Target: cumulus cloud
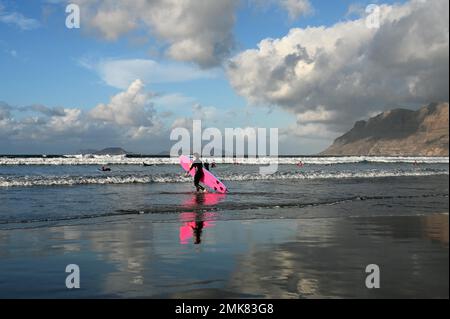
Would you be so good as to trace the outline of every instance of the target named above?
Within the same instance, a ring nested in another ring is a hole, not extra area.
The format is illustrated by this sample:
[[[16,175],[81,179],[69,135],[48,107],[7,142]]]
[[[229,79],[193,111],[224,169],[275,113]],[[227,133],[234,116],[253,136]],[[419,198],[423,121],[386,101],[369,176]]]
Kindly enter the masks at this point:
[[[400,104],[408,105],[425,103],[435,100],[449,101],[449,2],[445,0],[413,0],[402,5],[380,5],[381,19],[380,29],[367,28],[365,17],[350,21],[341,22],[329,27],[294,28],[283,38],[262,40],[256,49],[247,50],[230,59],[227,69],[229,80],[236,91],[254,104],[276,105],[297,115],[299,124],[318,122],[328,123],[327,129],[337,132],[347,131],[355,120],[365,116],[375,110],[381,110]],[[319,130],[324,128],[316,123],[315,129]],[[314,130],[312,126],[304,130]]]
[[[98,105],[89,111],[85,111],[79,108],[52,108],[41,105],[36,105],[21,107],[11,106],[4,102],[0,103],[0,147],[5,148],[8,143],[18,147],[24,145],[26,153],[32,149],[34,144],[42,146],[48,145],[53,151],[56,149],[74,151],[76,147],[80,148],[101,147],[115,145],[121,145],[144,150],[156,150],[168,143],[168,133],[164,129],[160,119],[153,106],[152,100],[153,94],[146,91],[142,81],[136,79],[126,90],[113,96],[108,103]],[[157,141],[153,148],[149,141]]]
[[[153,121],[154,113],[153,106],[150,101],[150,94],[143,92],[144,85],[141,80],[135,80],[124,93],[122,92],[112,97],[110,103],[106,104],[100,104],[90,111],[89,115],[94,119],[106,122],[114,123],[121,126],[151,126]]]
[[[166,54],[175,60],[193,62],[205,68],[219,65],[223,59],[229,55],[235,44],[233,33],[235,18],[235,13],[239,0],[138,0],[132,1],[110,0],[73,0],[69,1],[81,6],[82,19],[90,29],[95,31],[102,37],[108,40],[115,40],[121,36],[135,30],[143,28],[167,46]]]
[[[215,72],[211,70],[200,70],[192,66],[180,63],[172,62],[158,62],[148,59],[103,59],[99,61],[91,61],[87,59],[81,59],[79,62],[82,66],[97,73],[102,80],[110,86],[122,89],[126,89],[130,83],[136,79],[140,79],[146,84],[183,82],[207,78],[212,78],[216,76]]]
[[[297,114],[297,123],[301,123],[328,122],[335,119],[336,117],[336,112],[334,111],[330,111],[326,110],[323,106],[319,106],[316,110],[310,110],[300,113]]]

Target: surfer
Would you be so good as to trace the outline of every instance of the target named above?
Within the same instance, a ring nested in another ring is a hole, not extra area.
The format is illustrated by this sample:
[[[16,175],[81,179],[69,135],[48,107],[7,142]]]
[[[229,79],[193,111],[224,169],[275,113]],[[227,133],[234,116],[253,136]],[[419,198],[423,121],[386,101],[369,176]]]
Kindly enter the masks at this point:
[[[111,169],[107,167],[103,166],[102,166],[100,170],[104,172],[108,172],[112,170]]]
[[[197,192],[201,191],[205,191],[205,188],[200,185],[200,181],[204,174],[203,171],[203,164],[201,160],[199,159],[200,155],[198,153],[194,153],[194,160],[191,165],[189,169],[188,173],[193,169],[195,169],[194,182],[194,184],[197,190]]]

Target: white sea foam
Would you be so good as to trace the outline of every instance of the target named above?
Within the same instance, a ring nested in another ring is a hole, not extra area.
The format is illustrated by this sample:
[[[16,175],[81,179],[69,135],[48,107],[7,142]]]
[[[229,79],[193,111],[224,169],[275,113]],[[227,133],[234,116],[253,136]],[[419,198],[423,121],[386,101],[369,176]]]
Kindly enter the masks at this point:
[[[140,165],[144,162],[150,165],[161,165],[165,164],[172,165],[180,163],[178,158],[162,158],[152,157],[132,158],[121,155],[116,156],[102,155],[64,155],[66,156],[53,158],[47,157],[0,157],[0,165]],[[280,165],[293,165],[302,162],[307,165],[330,165],[360,163],[406,163],[433,164],[449,164],[449,157],[388,157],[382,156],[378,157],[364,156],[347,156],[345,157],[283,157],[276,160]],[[221,158],[209,159],[209,162],[213,160],[219,164],[232,164],[237,163],[245,165],[267,165],[275,160],[271,158],[238,158],[236,159],[228,157],[229,158]]]
[[[77,185],[94,184],[131,184],[135,183],[139,184],[156,183],[170,183],[191,182],[193,179],[177,174],[162,174],[160,175],[128,175],[106,176],[6,176],[8,177],[0,176],[0,187],[16,187]],[[220,177],[225,181],[244,181],[267,180],[303,180],[326,179],[370,178],[396,177],[409,176],[425,176],[448,175],[448,170],[407,171],[381,170],[368,170],[356,172],[347,171],[333,172],[323,172],[319,171],[313,172],[289,173],[279,173],[265,176],[257,174],[228,174]]]

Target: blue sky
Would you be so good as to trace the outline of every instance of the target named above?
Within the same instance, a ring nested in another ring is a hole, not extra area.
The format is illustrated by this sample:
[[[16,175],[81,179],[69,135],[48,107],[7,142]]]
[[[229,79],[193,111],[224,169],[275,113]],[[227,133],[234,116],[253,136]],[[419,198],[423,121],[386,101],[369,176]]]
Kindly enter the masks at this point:
[[[18,1],[0,0],[0,101],[14,108],[39,104],[48,107],[76,108],[88,112],[100,104],[108,104],[112,97],[126,90],[128,86],[111,84],[110,75],[101,75],[100,66],[106,61],[152,60],[158,64],[158,73],[152,69],[146,74],[138,73],[144,77],[145,90],[153,96],[151,102],[157,114],[172,113],[161,119],[163,125],[168,128],[177,117],[193,117],[191,107],[195,104],[213,108],[220,113],[234,111],[237,115],[234,119],[236,124],[244,126],[287,127],[296,124],[296,117],[313,108],[318,109],[321,105],[308,106],[304,105],[292,107],[275,99],[252,99],[230,75],[227,69],[227,62],[245,52],[258,49],[258,43],[265,39],[280,39],[288,35],[289,31],[294,28],[304,29],[322,26],[333,28],[336,23],[362,18],[354,13],[349,14],[349,8],[364,8],[375,1],[342,1],[312,0],[308,2],[312,9],[292,18],[281,0],[241,0],[231,12],[233,24],[230,31],[233,37],[233,45],[219,63],[205,66],[198,58],[186,59],[169,55],[170,46],[180,42],[179,35],[172,35],[168,29],[157,33],[137,19],[138,25],[128,32],[122,33],[112,40],[100,35],[95,29],[92,15],[84,19],[83,12],[94,9],[81,6],[82,14],[81,29],[66,29],[65,24],[66,15],[65,11],[66,1]],[[344,129],[340,128],[320,139],[308,135],[304,144],[295,145],[297,138],[291,137],[286,145],[287,150],[294,144],[298,153],[314,153],[329,144]],[[167,68],[190,74],[187,80],[177,81],[173,76],[162,83],[157,79]],[[71,147],[76,149],[78,145],[60,147],[58,143],[50,138],[45,141],[46,149],[54,152],[69,151]],[[399,104],[416,101],[420,103],[429,98],[430,94],[412,100],[398,98]],[[379,107],[370,111],[381,111],[393,98],[379,100]],[[15,118],[30,116],[30,112],[15,112]],[[26,152],[26,142],[11,151]],[[214,122],[219,126],[234,123],[221,123],[220,115]],[[97,148],[114,141],[98,141]],[[212,16],[205,24],[205,32],[211,25]],[[386,0],[382,4],[405,4]],[[328,113],[334,112],[331,106],[324,105]],[[352,118],[352,122],[367,113],[361,113]],[[179,97],[176,103],[171,100],[173,96]],[[145,147],[135,146],[145,153]],[[105,62],[105,69],[110,70],[109,64]],[[154,28],[160,27],[155,21]],[[440,96],[448,96],[447,91]]]

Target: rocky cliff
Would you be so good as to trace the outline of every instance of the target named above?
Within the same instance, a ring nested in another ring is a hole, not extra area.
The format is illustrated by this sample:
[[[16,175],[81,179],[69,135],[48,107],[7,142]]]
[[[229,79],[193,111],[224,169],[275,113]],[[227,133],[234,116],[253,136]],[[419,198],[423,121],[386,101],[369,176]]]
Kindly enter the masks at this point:
[[[392,156],[449,156],[449,103],[432,103],[416,111],[404,109],[397,109],[385,112],[366,121],[358,121],[350,131],[335,140],[333,144],[320,155],[357,155]]]

